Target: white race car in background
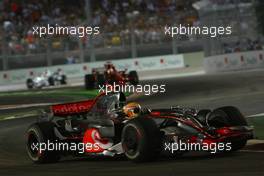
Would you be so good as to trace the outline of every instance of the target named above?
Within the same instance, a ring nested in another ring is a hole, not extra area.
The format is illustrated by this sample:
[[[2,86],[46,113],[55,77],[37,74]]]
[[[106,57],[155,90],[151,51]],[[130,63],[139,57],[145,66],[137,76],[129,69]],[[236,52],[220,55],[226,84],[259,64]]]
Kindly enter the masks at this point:
[[[28,78],[26,82],[26,85],[28,89],[39,88],[47,87],[52,86],[59,85],[63,85],[67,84],[67,79],[66,75],[63,74],[62,71],[57,71],[53,73],[52,73],[48,70],[47,70],[41,74],[40,75],[33,78]]]

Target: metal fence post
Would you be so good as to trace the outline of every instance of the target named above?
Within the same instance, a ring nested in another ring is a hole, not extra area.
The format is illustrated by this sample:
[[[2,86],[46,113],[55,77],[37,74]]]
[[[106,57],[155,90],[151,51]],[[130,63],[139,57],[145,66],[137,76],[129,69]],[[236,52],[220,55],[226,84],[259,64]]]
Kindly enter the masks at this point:
[[[137,56],[136,42],[135,35],[135,30],[133,26],[133,24],[131,24],[131,46],[132,58],[136,58]]]
[[[178,54],[177,40],[174,36],[172,39],[172,50],[173,54]]]
[[[3,35],[2,46],[2,54],[1,59],[2,57],[2,66],[3,68],[1,69],[5,70],[8,70],[8,61],[7,57],[8,53],[7,55],[8,51],[8,46],[5,35]]]
[[[84,49],[83,44],[81,39],[80,37],[78,41],[79,47],[79,49],[80,53],[79,51],[80,55],[79,56],[81,64],[82,63],[84,63]]]
[[[136,39],[135,32],[134,21],[138,15],[140,13],[137,11],[132,11],[134,12],[130,12],[126,14],[128,20],[129,20],[131,39],[131,54],[132,58],[136,58],[137,56],[137,48]]]
[[[49,36],[47,39],[47,45],[46,56],[47,66],[52,66],[51,50],[51,42]]]
[[[91,12],[91,1],[89,0],[85,0],[85,9],[87,21],[87,25],[89,26],[92,25]],[[92,62],[96,61],[95,53],[94,50],[93,35],[94,34],[91,34],[88,39],[89,46],[90,56],[90,61]]]

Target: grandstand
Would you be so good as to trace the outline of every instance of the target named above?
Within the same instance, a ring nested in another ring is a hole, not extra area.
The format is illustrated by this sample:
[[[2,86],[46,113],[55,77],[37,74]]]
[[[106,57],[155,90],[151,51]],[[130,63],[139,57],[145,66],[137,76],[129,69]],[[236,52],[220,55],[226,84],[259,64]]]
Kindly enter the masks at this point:
[[[72,63],[87,62],[97,60],[119,59],[124,58],[159,55],[197,51],[209,48],[211,41],[207,42],[208,46],[203,46],[204,38],[199,36],[191,36],[185,35],[172,39],[171,37],[164,35],[164,26],[181,24],[186,25],[197,25],[202,24],[201,11],[197,9],[192,5],[198,0],[156,0],[158,1],[128,0],[121,1],[115,0],[111,1],[103,0],[98,1],[94,0],[59,0],[55,1],[47,0],[26,0],[22,1],[16,0],[4,0],[0,2],[0,9],[2,13],[0,17],[1,28],[0,29],[0,44],[1,48],[0,53],[0,70],[45,66]],[[33,35],[32,26],[47,25],[48,24],[53,25],[70,26],[87,25],[96,26],[100,26],[100,35],[93,37],[91,45],[89,36],[81,37],[59,35],[40,38]],[[230,12],[229,16],[233,16],[234,12],[240,19],[246,16],[239,16],[245,12],[239,12],[240,8],[239,4],[253,3],[248,0],[210,0],[210,5],[215,7],[232,5],[238,10]],[[235,48],[239,41],[232,38],[233,39],[215,44],[211,54],[219,54],[226,51],[231,47]],[[255,45],[260,45],[261,40],[256,41],[257,35],[243,37],[245,41],[239,43],[251,42]],[[254,13],[254,4],[253,4],[245,21],[255,18]],[[210,12],[215,18],[217,15],[214,9]],[[137,16],[131,19],[131,14],[136,12]],[[216,19],[208,19],[209,23]],[[89,8],[91,13],[86,13]],[[237,17],[231,20],[236,21]],[[237,32],[233,35],[238,36]],[[95,55],[92,60],[93,53]]]

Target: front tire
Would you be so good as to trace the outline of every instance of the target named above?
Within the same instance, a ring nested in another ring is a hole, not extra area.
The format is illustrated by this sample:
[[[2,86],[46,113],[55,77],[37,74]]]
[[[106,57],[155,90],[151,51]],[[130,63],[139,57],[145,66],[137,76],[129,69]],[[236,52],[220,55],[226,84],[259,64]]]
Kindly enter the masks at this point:
[[[124,127],[122,131],[121,143],[124,150],[124,152],[127,158],[132,161],[137,162],[150,161],[155,159],[159,154],[161,150],[161,134],[157,126],[153,120],[148,118],[143,118],[139,117],[129,121]]]
[[[207,120],[209,125],[215,127],[222,127],[227,126],[225,127],[236,126],[247,126],[248,124],[245,118],[241,113],[238,108],[231,106],[226,106],[224,107],[218,108],[213,111],[209,116]]]
[[[54,86],[55,85],[55,81],[53,77],[52,76],[48,78],[49,87],[50,86]]]
[[[26,84],[28,89],[33,89],[34,85],[34,84],[33,80],[29,78],[28,80],[27,78]]]
[[[218,128],[224,127],[239,126],[248,126],[248,124],[245,118],[239,110],[238,108],[231,106],[226,106],[224,107],[218,108],[214,110],[208,118],[208,124],[211,126]],[[247,139],[241,138],[243,139],[238,138],[240,139],[234,139],[228,142],[231,142],[231,151],[236,151],[241,149],[246,145],[247,141]]]
[[[60,82],[62,86],[63,85],[66,85],[67,83],[67,76],[66,75],[62,75],[61,78]]]

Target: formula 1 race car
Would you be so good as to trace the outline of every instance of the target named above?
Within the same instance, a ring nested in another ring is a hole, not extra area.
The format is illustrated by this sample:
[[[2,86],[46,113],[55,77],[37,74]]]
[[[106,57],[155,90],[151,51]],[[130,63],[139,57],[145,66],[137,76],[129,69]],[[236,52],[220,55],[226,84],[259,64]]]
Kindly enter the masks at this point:
[[[28,89],[39,88],[39,89],[45,87],[53,86],[58,85],[63,85],[67,84],[67,76],[65,75],[60,71],[59,70],[53,73],[52,73],[48,70],[47,70],[41,74],[40,75],[33,78],[28,78],[26,81],[26,85]]]
[[[107,156],[124,155],[130,160],[138,162],[145,161],[151,161],[161,154],[176,156],[188,152],[187,147],[183,150],[176,149],[175,145],[180,143],[185,145],[189,144],[206,145],[210,146],[208,151],[212,150],[212,144],[222,144],[222,148],[217,149],[215,152],[229,152],[238,150],[242,148],[246,145],[247,140],[253,137],[253,131],[237,108],[231,106],[218,108],[212,111],[208,110],[197,110],[189,108],[173,107],[166,109],[154,109],[142,108],[137,102],[127,103],[124,93],[114,93],[106,94],[102,93],[94,99],[72,103],[52,105],[50,108],[50,112],[46,112],[41,115],[36,123],[32,124],[27,130],[26,141],[28,155],[33,162],[40,163],[57,162],[63,156],[69,154],[76,156]],[[223,146],[227,146],[225,151]]]
[[[130,71],[127,75],[126,71],[128,70],[121,71],[117,71],[115,67],[112,63],[108,62],[107,62],[104,67],[105,68],[95,68],[92,70],[92,74],[86,74],[84,79],[85,81],[85,88],[87,89],[91,89],[98,88],[100,84],[100,86],[107,84],[113,85],[114,83],[119,85],[123,85],[127,83],[129,83],[132,85],[136,85],[140,82],[139,81],[138,75],[136,71]]]

